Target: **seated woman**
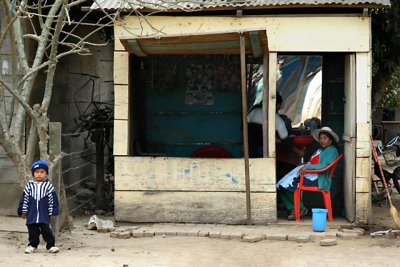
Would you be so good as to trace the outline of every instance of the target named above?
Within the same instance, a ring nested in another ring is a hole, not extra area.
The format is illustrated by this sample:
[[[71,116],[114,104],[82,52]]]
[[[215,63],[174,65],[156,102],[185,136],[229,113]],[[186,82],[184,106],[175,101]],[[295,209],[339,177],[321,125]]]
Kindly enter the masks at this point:
[[[301,165],[295,168],[283,177],[277,184],[278,193],[285,207],[289,214],[288,220],[295,220],[293,192],[297,189],[299,181],[299,177],[301,173],[305,173],[306,170],[313,170],[322,169],[334,161],[339,156],[339,150],[338,143],[339,139],[336,133],[334,133],[330,127],[323,127],[314,131],[312,135],[319,143],[320,147],[311,157],[309,162],[303,165]],[[304,175],[304,185],[313,186],[318,186],[319,189],[323,189],[326,191],[330,190],[331,184],[331,179],[329,176],[329,170],[322,173],[308,173]],[[301,209],[301,216],[305,216],[308,212],[308,210],[301,201],[300,207]]]

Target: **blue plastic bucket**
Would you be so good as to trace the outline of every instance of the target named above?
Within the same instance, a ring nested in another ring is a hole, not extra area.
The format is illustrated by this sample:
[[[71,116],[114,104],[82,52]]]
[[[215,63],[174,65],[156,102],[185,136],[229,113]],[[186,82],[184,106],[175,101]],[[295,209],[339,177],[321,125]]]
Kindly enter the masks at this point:
[[[312,230],[318,232],[324,232],[326,229],[327,213],[327,209],[312,208]]]

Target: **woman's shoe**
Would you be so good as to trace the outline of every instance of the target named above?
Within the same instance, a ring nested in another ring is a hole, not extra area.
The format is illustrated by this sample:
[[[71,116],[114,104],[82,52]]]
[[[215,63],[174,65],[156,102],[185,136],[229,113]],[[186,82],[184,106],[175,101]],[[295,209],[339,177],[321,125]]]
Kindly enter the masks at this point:
[[[305,207],[303,207],[300,212],[300,217],[303,217],[307,215],[308,213],[308,209]]]
[[[291,221],[292,221],[296,220],[295,213],[294,209],[290,210],[290,212],[288,216],[288,220]],[[307,215],[308,213],[308,209],[305,207],[303,207],[300,212],[300,216],[301,218]]]
[[[291,209],[288,216],[288,220],[290,221],[294,221],[296,219],[295,216],[295,212],[293,208],[292,211]]]

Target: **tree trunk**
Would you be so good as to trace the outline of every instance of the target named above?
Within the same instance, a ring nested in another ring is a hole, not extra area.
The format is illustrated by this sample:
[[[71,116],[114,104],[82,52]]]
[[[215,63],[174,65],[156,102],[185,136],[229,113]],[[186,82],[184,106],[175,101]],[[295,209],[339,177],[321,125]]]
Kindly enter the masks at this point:
[[[385,71],[380,70],[376,73],[373,78],[372,89],[371,101],[372,107],[373,110],[377,108],[385,93],[385,89],[386,89],[388,85],[393,72]]]

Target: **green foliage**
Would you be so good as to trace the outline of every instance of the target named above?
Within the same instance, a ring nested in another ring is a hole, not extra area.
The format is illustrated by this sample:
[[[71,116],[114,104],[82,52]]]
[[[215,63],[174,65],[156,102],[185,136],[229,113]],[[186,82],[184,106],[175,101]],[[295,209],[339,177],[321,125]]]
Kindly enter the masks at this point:
[[[400,74],[399,70],[400,64],[400,0],[391,0],[391,7],[387,9],[374,9],[371,14],[372,18],[372,63],[372,97],[376,100],[375,103],[386,107],[395,108],[400,106],[399,94],[400,92],[399,85],[400,87],[399,80]]]
[[[384,97],[383,98],[381,102],[381,105],[385,107],[392,108],[396,108],[400,106],[400,67],[397,67],[390,80],[388,85],[385,89]]]
[[[383,71],[394,72],[396,68],[400,63],[400,0],[391,0],[391,9],[374,9],[372,13],[372,48],[374,64]]]

